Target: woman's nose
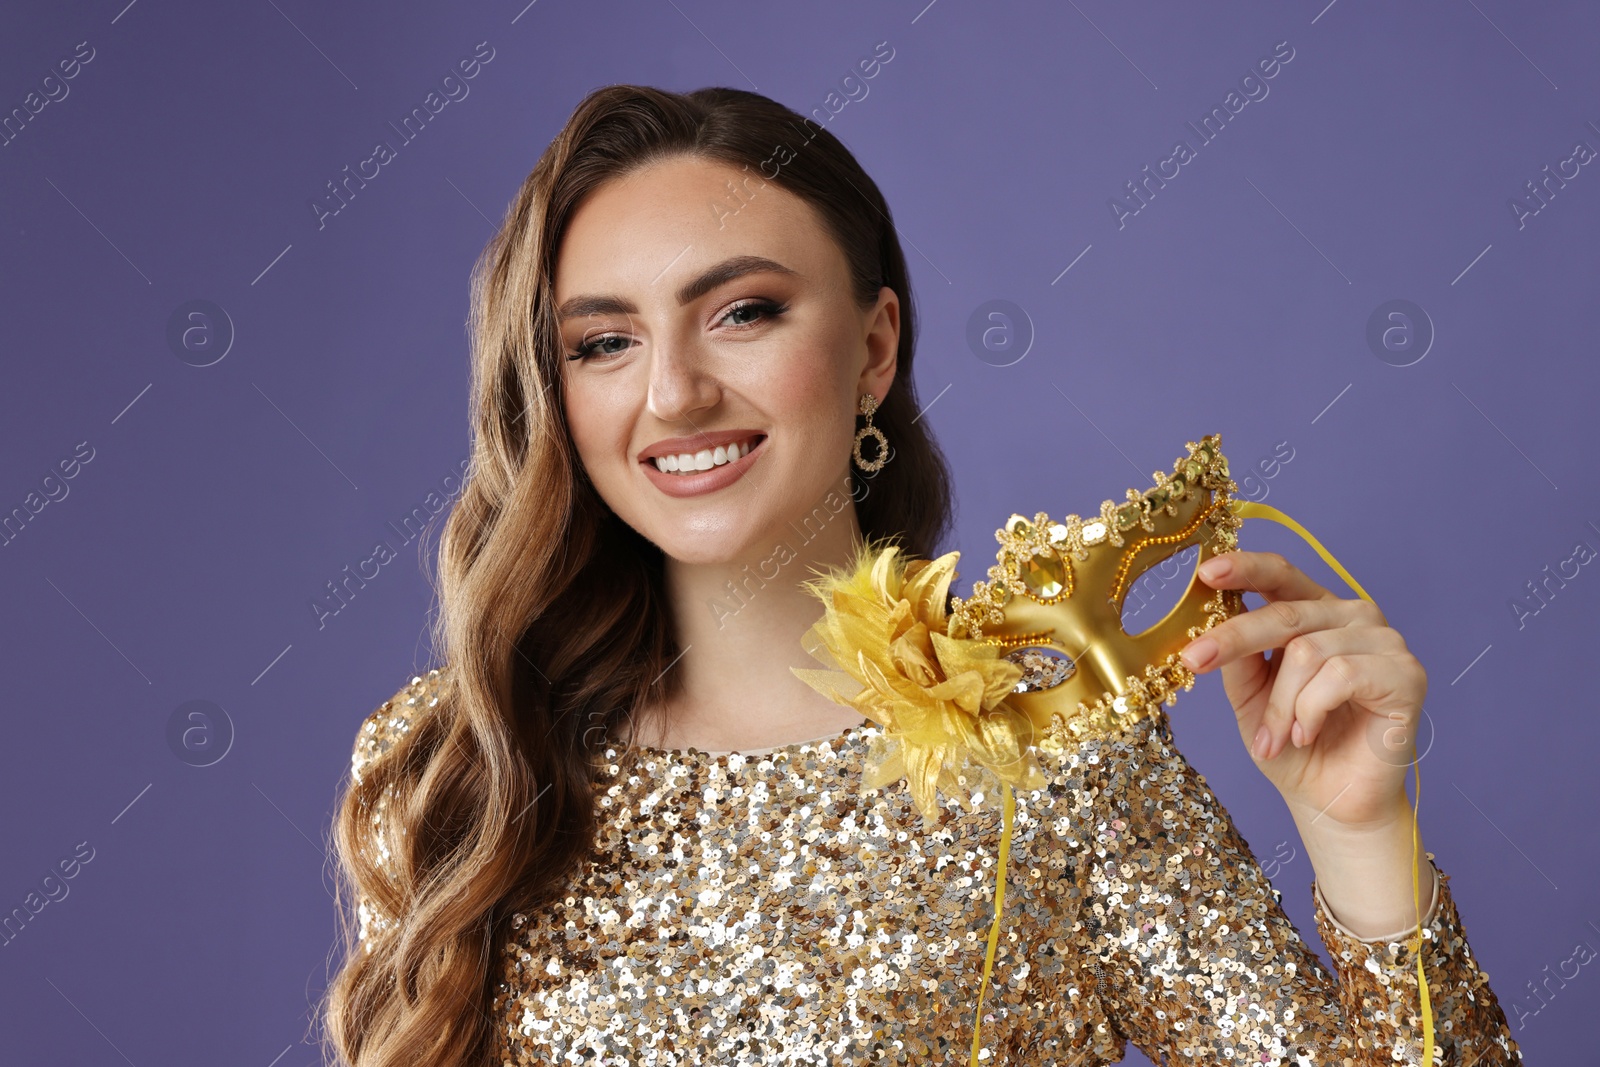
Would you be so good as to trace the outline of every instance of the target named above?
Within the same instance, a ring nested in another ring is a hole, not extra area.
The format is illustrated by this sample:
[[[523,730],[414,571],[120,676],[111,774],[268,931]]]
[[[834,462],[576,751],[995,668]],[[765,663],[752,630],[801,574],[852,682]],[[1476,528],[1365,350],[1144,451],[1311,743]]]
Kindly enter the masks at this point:
[[[647,407],[654,416],[666,422],[678,421],[691,418],[698,412],[712,408],[720,399],[720,386],[713,368],[708,365],[705,353],[692,343],[668,342],[655,345],[650,355]]]

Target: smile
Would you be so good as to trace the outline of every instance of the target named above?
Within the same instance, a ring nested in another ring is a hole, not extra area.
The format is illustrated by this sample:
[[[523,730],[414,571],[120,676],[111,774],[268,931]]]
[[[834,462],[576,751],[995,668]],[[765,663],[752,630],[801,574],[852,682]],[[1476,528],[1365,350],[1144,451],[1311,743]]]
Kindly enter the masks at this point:
[[[654,462],[658,470],[666,473],[689,474],[711,469],[739,459],[750,452],[762,437],[758,434],[740,442],[692,453],[684,453],[655,457]]]
[[[759,459],[767,435],[756,433],[747,438],[710,449],[664,455],[643,460],[640,464],[649,480],[669,496],[686,497],[715,491],[735,482]]]

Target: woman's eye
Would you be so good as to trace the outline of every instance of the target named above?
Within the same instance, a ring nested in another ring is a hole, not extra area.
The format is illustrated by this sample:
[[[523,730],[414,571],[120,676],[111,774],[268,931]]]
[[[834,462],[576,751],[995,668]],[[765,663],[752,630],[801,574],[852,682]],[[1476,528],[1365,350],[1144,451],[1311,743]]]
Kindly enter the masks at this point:
[[[627,338],[616,335],[607,335],[585,341],[576,346],[575,350],[568,358],[574,361],[578,361],[588,358],[597,352],[604,356],[614,356],[625,350],[629,343]],[[604,347],[614,342],[623,343],[623,347],[614,349]]]
[[[733,306],[723,317],[723,321],[752,312],[756,317],[744,318],[730,324],[738,326],[748,325],[754,321],[758,321],[759,317],[776,318],[788,310],[788,304],[780,304],[764,299],[755,299]]]

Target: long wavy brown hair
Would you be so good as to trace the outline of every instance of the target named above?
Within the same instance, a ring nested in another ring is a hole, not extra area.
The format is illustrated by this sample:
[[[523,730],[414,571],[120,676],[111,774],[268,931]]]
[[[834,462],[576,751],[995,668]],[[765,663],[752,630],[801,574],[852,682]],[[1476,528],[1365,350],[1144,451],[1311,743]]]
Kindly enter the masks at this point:
[[[496,959],[514,912],[535,913],[569,886],[593,841],[595,821],[591,781],[597,743],[636,710],[676,695],[678,642],[664,589],[662,552],[619,519],[599,497],[581,466],[564,417],[560,340],[553,293],[556,251],[577,205],[603,184],[667,156],[691,155],[745,170],[748,189],[770,180],[813,205],[846,256],[858,305],[869,310],[886,284],[899,296],[901,311],[897,378],[873,419],[891,441],[890,464],[851,490],[864,540],[894,539],[906,553],[930,557],[951,523],[948,467],[919,412],[912,372],[916,332],[907,268],[889,208],[875,183],[829,130],[761,94],[716,86],[682,94],[642,86],[612,85],[588,94],[541,156],[473,270],[471,310],[473,437],[468,475],[440,536],[436,588],[440,609],[430,634],[445,669],[442,700],[418,713],[409,733],[344,790],[332,834],[339,864],[344,958],[321,1005],[325,1053],[352,1067],[468,1067],[491,1056]],[[362,897],[394,923],[359,946],[351,901]],[[382,830],[372,816],[383,797]]]

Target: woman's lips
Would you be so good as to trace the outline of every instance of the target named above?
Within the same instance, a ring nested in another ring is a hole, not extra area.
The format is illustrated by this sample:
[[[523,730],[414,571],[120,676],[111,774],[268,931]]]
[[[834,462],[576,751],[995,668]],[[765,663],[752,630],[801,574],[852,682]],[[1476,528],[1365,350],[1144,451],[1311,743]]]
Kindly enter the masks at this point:
[[[640,461],[647,477],[665,494],[674,497],[687,497],[700,495],[721,489],[735,482],[745,474],[761,454],[768,438],[761,434],[747,453],[738,459],[706,470],[685,474],[664,472],[658,469],[653,459]]]

